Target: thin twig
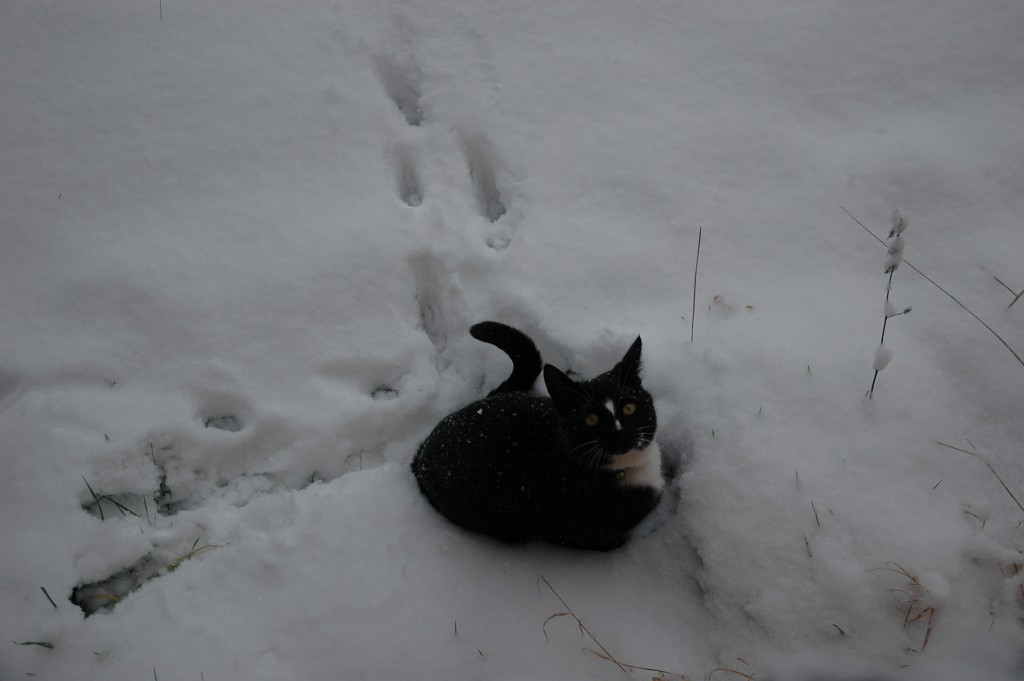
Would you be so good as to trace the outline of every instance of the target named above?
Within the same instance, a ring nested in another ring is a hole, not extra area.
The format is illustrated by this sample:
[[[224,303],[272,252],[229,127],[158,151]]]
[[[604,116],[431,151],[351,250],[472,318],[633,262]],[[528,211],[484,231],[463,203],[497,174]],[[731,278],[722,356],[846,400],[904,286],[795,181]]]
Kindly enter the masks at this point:
[[[1005,288],[1011,293],[1016,294],[1016,291],[1015,291],[1010,287],[993,274],[994,275],[991,275],[995,281],[996,281]]]
[[[927,616],[925,636],[920,650],[912,651],[920,653],[924,652],[933,633],[936,614],[936,606],[926,606],[922,603],[922,599],[929,594],[928,589],[921,584],[918,578],[902,565],[896,562],[890,561],[886,567],[870,569],[867,572],[880,571],[885,571],[897,574],[908,580],[909,584],[906,588],[889,588],[890,592],[902,594],[908,598],[904,626],[924,620]],[[913,615],[915,607],[920,608],[916,616]]]
[[[58,609],[57,605],[53,600],[45,588],[41,586],[40,588],[54,609]]]
[[[192,549],[183,555],[177,558],[173,563],[169,564],[166,568],[168,572],[173,572],[184,562],[209,549],[221,548],[221,545],[211,544],[207,544],[202,546],[196,547],[194,544]]]
[[[886,290],[886,302],[890,301],[890,297],[892,286],[892,282],[894,274],[896,268],[895,267],[889,271],[889,281]],[[871,385],[867,394],[869,398],[873,397],[873,392],[875,388],[877,380],[880,370],[876,369],[873,378]],[[881,333],[880,346],[884,344],[884,339],[887,327],[887,322],[889,318],[889,314],[885,314],[883,321],[883,325]]]
[[[691,336],[690,341],[692,345],[694,340],[695,318],[695,314],[697,290],[697,278],[702,236],[702,226],[699,226],[697,251],[694,270],[693,293],[693,298],[691,314]]]
[[[611,661],[618,666],[621,671],[628,676],[629,673],[625,666],[616,659],[594,636],[579,617],[575,615],[571,608],[550,583],[543,574],[538,573],[538,579],[543,582],[562,604],[566,609],[567,613],[559,613],[548,618],[545,623],[554,617],[557,617],[563,614],[568,614],[574,618],[582,632],[585,632],[607,657],[607,659]]]
[[[739,676],[749,681],[753,681],[754,677],[752,674],[748,674],[740,671],[729,668],[720,667],[713,670],[708,674],[706,678],[710,679],[712,675],[718,672],[724,672]]]
[[[101,521],[105,520],[101,504],[100,499],[95,492],[91,487],[87,480],[83,475],[83,479],[94,500],[100,515]]]
[[[954,296],[920,270],[904,259],[903,262],[905,264],[942,292],[973,317],[993,335],[1015,358],[1024,367],[1024,359],[993,329],[976,314],[968,308]],[[852,219],[873,237],[878,241],[884,245],[884,241],[876,235],[867,227],[850,213],[846,208],[840,205],[840,207]]]
[[[690,681],[690,678],[684,675],[655,668],[651,668],[623,663],[618,660],[594,635],[587,627],[582,620],[554,588],[544,575],[537,572],[538,584],[542,581],[561,603],[564,607],[565,611],[552,614],[546,619],[542,628],[547,646],[548,637],[546,633],[546,625],[554,619],[566,616],[572,617],[576,622],[582,634],[586,634],[601,651],[591,651],[595,656],[613,663],[625,674],[629,677],[631,671],[643,671],[652,672],[664,676],[677,677],[684,681]]]
[[[992,275],[993,279],[1002,286],[1008,291],[1015,296],[1014,300],[1007,306],[1007,309],[1011,308],[1024,294],[1024,288],[1019,293],[1016,291],[993,274]]]
[[[982,461],[998,481],[1020,509],[1024,512],[1024,506],[993,467],[987,460],[976,453],[941,442],[936,442],[936,444],[953,450],[968,454]]]

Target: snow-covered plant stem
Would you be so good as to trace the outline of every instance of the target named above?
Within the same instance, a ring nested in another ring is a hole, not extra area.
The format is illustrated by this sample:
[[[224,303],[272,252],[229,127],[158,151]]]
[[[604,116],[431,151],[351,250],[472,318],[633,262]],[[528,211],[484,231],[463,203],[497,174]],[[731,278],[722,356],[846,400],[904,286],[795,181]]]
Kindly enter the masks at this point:
[[[869,400],[873,395],[879,372],[888,366],[893,356],[892,351],[886,347],[884,343],[887,324],[889,318],[909,313],[913,309],[909,306],[899,312],[890,300],[893,277],[896,270],[902,262],[905,241],[902,235],[908,223],[907,219],[897,210],[892,212],[892,229],[888,237],[889,241],[889,247],[885,263],[885,271],[889,276],[886,292],[883,323],[880,342],[875,354],[873,363],[874,375],[871,386],[867,394]]]

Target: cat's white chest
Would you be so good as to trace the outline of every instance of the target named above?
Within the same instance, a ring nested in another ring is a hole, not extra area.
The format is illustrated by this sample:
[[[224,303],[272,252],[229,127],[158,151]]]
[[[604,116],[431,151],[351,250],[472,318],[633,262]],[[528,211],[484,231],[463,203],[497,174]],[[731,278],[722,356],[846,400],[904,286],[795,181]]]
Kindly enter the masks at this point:
[[[617,472],[621,481],[626,484],[652,487],[660,491],[664,486],[664,481],[661,469],[661,453],[657,443],[653,442],[643,449],[634,449],[624,454],[614,456],[606,468]]]

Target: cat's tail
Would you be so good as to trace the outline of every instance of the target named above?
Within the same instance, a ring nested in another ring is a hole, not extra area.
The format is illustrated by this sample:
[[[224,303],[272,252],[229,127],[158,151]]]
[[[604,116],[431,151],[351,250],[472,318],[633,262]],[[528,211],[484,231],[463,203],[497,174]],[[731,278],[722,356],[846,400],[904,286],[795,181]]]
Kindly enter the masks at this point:
[[[476,324],[470,328],[471,335],[478,340],[494,345],[509,355],[513,363],[513,371],[505,381],[490,393],[490,395],[508,392],[529,392],[542,368],[542,358],[533,341],[519,330],[497,322],[487,321]]]

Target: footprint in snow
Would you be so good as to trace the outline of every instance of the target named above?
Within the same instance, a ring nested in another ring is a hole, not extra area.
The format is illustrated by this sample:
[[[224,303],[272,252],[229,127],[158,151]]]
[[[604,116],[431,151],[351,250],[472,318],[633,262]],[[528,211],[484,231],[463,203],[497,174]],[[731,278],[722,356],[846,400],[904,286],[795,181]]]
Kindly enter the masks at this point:
[[[424,114],[420,105],[421,93],[419,84],[420,76],[419,69],[414,65],[401,64],[390,57],[379,57],[375,64],[375,70],[378,78],[387,93],[410,126],[420,126],[424,121]]]
[[[411,149],[404,145],[397,147],[393,153],[394,161],[396,168],[396,176],[399,196],[404,203],[411,207],[417,207],[421,205],[423,198],[423,191]]]
[[[484,237],[486,245],[495,250],[500,251],[509,248],[516,230],[515,222],[508,217],[508,201],[499,185],[497,170],[499,166],[496,155],[489,140],[480,135],[462,137],[461,144],[464,157],[468,170],[479,214],[491,223],[491,227],[484,229]]]
[[[506,208],[496,181],[493,159],[494,155],[489,142],[481,136],[463,139],[463,149],[479,210],[492,223],[496,223],[506,212]]]

